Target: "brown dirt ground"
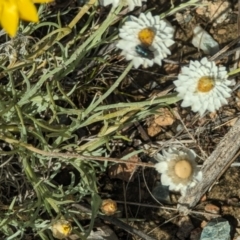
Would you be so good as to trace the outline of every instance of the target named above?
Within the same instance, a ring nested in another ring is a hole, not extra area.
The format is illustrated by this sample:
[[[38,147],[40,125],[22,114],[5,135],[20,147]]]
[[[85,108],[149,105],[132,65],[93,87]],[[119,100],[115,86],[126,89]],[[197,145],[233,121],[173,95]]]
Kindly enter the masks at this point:
[[[129,218],[129,224],[149,234],[156,239],[167,240],[189,239],[194,240],[198,240],[202,229],[202,226],[212,218],[205,214],[204,208],[207,204],[210,208],[210,212],[219,211],[218,213],[229,221],[233,230],[231,234],[232,239],[240,235],[240,226],[238,222],[240,214],[240,192],[239,188],[240,176],[240,172],[238,167],[230,167],[223,175],[215,185],[206,193],[205,198],[195,209],[201,214],[191,214],[188,217],[179,215],[176,211],[156,208],[153,206],[160,206],[153,199],[148,190],[148,188],[151,192],[159,177],[157,173],[152,169],[143,171],[137,171],[133,181],[128,183],[119,180],[109,179],[105,176],[99,181],[105,183],[101,191],[103,196],[109,196],[116,200],[145,204],[148,206],[131,205],[119,203],[119,213],[121,217]],[[175,22],[172,16],[168,19],[176,26],[176,38],[177,42],[173,49],[173,55],[169,58],[173,60],[179,59],[183,62],[187,62],[191,59],[198,59],[204,54],[191,45],[190,41],[192,36],[192,27],[199,23],[208,31],[219,44],[221,49],[233,40],[237,38],[237,14],[238,10],[236,0],[232,6],[233,10],[229,15],[227,21],[215,26],[207,17],[198,15],[195,9],[188,9],[189,12],[183,11],[180,13],[187,14],[192,14],[192,21],[182,24]],[[229,105],[224,107],[219,111],[219,115],[210,115],[203,119],[199,120],[189,111],[184,110],[177,106],[176,111],[177,109],[188,129],[193,135],[197,143],[189,143],[185,145],[192,147],[199,151],[197,144],[209,155],[232,125],[226,123],[236,117],[239,107],[233,95]],[[168,63],[164,63],[162,68],[154,66],[151,70],[136,70],[134,79],[137,86],[131,84],[124,86],[138,99],[145,98],[139,93],[138,89],[144,89],[151,93],[151,84],[149,84],[149,78],[161,84],[162,88],[155,92],[160,93],[170,86],[174,77],[179,72],[179,68]],[[150,118],[141,124],[146,133],[150,133],[149,138],[154,142],[158,142],[170,140],[176,137],[179,120],[174,121],[172,125],[159,127],[154,122],[154,118]],[[222,64],[232,67],[234,62],[234,54],[221,60]],[[140,239],[124,233],[120,230],[115,228],[115,230],[118,234],[119,239]],[[162,204],[167,207],[175,207],[179,196],[172,193],[171,198],[172,201],[170,205]],[[178,135],[178,140],[190,140],[187,134]],[[142,139],[139,133],[135,138]],[[141,156],[143,160],[147,156]],[[133,217],[136,221],[130,221]],[[145,183],[144,178],[146,179],[147,187]],[[152,125],[152,130],[148,130]],[[166,3],[164,0],[160,3]]]

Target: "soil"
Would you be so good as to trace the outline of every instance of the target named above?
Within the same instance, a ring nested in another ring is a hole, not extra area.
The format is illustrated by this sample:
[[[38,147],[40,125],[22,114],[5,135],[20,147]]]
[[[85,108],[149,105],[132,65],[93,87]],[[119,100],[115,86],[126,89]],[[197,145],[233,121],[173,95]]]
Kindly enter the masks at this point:
[[[199,213],[192,213],[188,216],[180,216],[175,209],[179,195],[175,193],[170,193],[170,202],[156,202],[151,193],[154,188],[160,179],[156,171],[152,169],[138,170],[134,173],[134,177],[127,181],[111,179],[107,176],[103,176],[99,181],[103,186],[100,190],[100,194],[111,198],[118,201],[119,215],[121,217],[127,218],[129,225],[147,233],[155,239],[168,240],[173,240],[186,239],[195,240],[199,239],[202,229],[210,219],[214,217],[207,214],[206,210],[210,213],[219,215],[228,220],[232,228],[231,235],[232,240],[240,236],[240,227],[239,223],[240,209],[240,192],[239,188],[240,176],[239,166],[231,166],[208,191],[194,210]],[[229,105],[224,107],[217,114],[211,114],[202,119],[199,119],[185,109],[181,109],[178,104],[175,109],[181,116],[181,121],[183,121],[194,139],[194,141],[190,138],[188,134],[177,135],[180,119],[175,119],[169,124],[159,126],[156,122],[156,117],[152,117],[141,123],[141,126],[152,143],[160,143],[170,141],[170,145],[174,139],[184,142],[186,146],[193,148],[200,154],[199,164],[203,163],[204,159],[211,154],[221,139],[227,132],[233,124],[232,120],[237,116],[239,106],[236,103],[236,96],[237,92],[235,91]],[[197,50],[191,43],[192,34],[192,27],[199,23],[219,44],[221,49],[238,37],[237,15],[238,13],[237,1],[232,1],[232,10],[228,15],[227,19],[221,23],[216,25],[207,16],[198,14],[196,9],[192,8],[179,12],[184,16],[188,16],[192,19],[188,22],[177,22],[172,15],[169,19],[176,27],[176,45],[172,48],[173,55],[168,59],[175,61],[181,59],[181,63],[186,63],[192,59],[198,59],[202,56],[204,56],[203,52]],[[179,67],[173,64],[165,62],[162,67],[155,67],[145,70],[143,69],[135,70],[136,75],[133,80],[135,84],[130,84],[129,89],[135,96],[138,95],[140,99],[144,97],[138,89],[143,89],[147,92],[153,94],[149,80],[150,78],[157,83],[161,83],[161,89],[155,90],[154,94],[160,94],[170,87],[173,79],[179,71]],[[230,55],[221,59],[218,63],[225,64],[230,70],[235,62],[234,55]],[[124,232],[116,228],[114,229],[118,234],[119,239],[140,239]],[[142,154],[141,161],[149,160],[153,162],[156,161]],[[140,133],[136,133],[134,138],[144,141]],[[168,207],[174,209],[159,209],[158,206]],[[236,77],[236,83],[240,79]],[[161,0],[162,4],[167,3]],[[127,203],[136,203],[134,205]]]

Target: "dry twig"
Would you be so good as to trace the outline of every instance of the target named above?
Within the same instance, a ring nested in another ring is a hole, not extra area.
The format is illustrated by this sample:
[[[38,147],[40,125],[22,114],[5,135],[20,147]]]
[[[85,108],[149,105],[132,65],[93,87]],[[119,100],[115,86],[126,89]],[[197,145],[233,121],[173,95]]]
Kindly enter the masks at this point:
[[[203,180],[196,185],[197,186],[188,190],[185,196],[182,196],[179,200],[178,208],[181,213],[187,214],[189,213],[189,209],[193,208],[197,204],[201,197],[218,178],[224,173],[226,169],[235,159],[235,155],[240,147],[240,140],[239,136],[240,132],[240,118],[224,137],[210,156],[206,160],[203,165],[202,169],[203,175]]]

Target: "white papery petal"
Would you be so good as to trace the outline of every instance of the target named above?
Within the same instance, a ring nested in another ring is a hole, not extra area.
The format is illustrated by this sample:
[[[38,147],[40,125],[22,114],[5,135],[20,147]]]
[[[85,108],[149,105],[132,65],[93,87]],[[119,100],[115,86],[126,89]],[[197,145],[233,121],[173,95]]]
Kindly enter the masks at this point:
[[[189,152],[189,156],[192,161],[195,161],[195,159],[197,156],[195,152],[196,151],[194,151],[190,149]]]
[[[127,4],[129,8],[130,11],[132,11],[137,5],[138,7],[142,6],[142,2],[146,2],[148,0],[127,0]],[[106,6],[112,4],[113,8],[114,6],[115,8],[119,6],[122,1],[123,0],[100,0],[100,4],[104,6]]]
[[[202,116],[206,111],[213,112],[217,110],[223,105],[227,104],[226,98],[230,97],[232,90],[227,86],[231,86],[233,84],[227,79],[228,77],[227,72],[225,67],[221,66],[220,67],[216,66],[215,62],[209,61],[206,57],[198,61],[190,61],[189,67],[183,67],[181,72],[178,76],[178,80],[174,81],[179,98],[180,96],[183,100],[181,107],[191,107],[192,111],[197,112]],[[201,92],[197,91],[197,86],[198,82],[201,77],[211,77],[215,82],[213,89],[208,92]]]
[[[167,162],[162,162],[155,164],[155,169],[160,173],[164,173],[168,170],[168,166]]]
[[[183,186],[185,187],[181,188],[180,193],[181,191],[181,195],[184,195],[182,196],[186,195],[186,191],[188,187],[187,186]]]
[[[162,174],[161,177],[161,181],[162,185],[167,186],[169,186],[169,189],[172,190],[174,189],[170,189],[170,185],[172,187],[174,187],[174,185],[171,179],[172,178],[169,178],[166,174]]]
[[[113,7],[117,7],[119,4],[119,0],[100,0],[100,4],[104,6],[106,6],[110,4],[114,5],[113,6]]]
[[[182,184],[178,184],[173,186],[172,184],[171,190],[176,191],[181,191],[186,188],[186,186]],[[169,189],[170,189],[170,188],[169,187]]]
[[[196,181],[195,183],[194,181],[190,183],[188,187],[191,188],[195,186],[196,185]]]

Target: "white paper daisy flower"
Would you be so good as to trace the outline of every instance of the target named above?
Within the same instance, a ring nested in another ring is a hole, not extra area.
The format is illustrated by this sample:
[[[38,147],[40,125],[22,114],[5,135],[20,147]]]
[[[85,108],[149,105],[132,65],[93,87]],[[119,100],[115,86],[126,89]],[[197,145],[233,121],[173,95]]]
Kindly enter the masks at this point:
[[[209,61],[206,57],[199,61],[190,61],[189,67],[183,67],[181,72],[178,76],[178,80],[174,81],[179,98],[180,96],[183,100],[181,107],[191,107],[192,111],[197,112],[202,116],[206,111],[213,112],[219,109],[222,105],[227,104],[226,98],[230,97],[231,89],[229,88],[233,83],[228,79],[228,75],[225,67],[221,66],[216,66],[215,62]]]
[[[163,59],[167,57],[171,52],[168,48],[174,44],[173,38],[174,36],[174,29],[168,21],[159,19],[159,16],[152,16],[151,12],[146,13],[148,14],[141,13],[138,18],[130,15],[130,20],[126,21],[122,28],[120,29],[120,33],[119,35],[121,39],[116,46],[122,50],[121,54],[125,56],[127,60],[133,60],[133,64],[136,69],[142,64],[145,68],[151,66],[155,63],[159,64],[161,66]]]
[[[162,155],[158,153],[155,158],[160,162],[155,165],[156,170],[161,174],[161,181],[163,186],[169,186],[169,190],[176,191],[180,191],[184,196],[187,189],[195,186],[197,182],[202,181],[202,172],[197,170],[197,165],[195,161],[196,155],[194,151],[189,149],[181,149],[179,150],[175,148],[169,148],[168,151],[163,150]]]
[[[140,7],[142,6],[142,2],[146,2],[148,0],[100,0],[100,3],[104,6],[106,6],[112,4],[112,5],[114,8],[118,7],[120,3],[123,3],[124,6],[128,6],[130,11],[131,11],[136,7]]]

